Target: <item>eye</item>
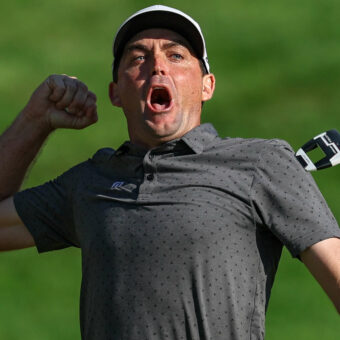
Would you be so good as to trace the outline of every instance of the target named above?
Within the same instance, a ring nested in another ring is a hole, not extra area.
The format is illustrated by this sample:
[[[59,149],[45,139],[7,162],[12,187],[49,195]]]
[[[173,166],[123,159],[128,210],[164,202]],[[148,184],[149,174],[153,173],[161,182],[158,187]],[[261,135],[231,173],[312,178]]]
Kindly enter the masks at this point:
[[[183,58],[183,56],[181,54],[177,53],[173,53],[171,56],[171,58],[177,61],[184,59]]]
[[[134,60],[137,61],[141,61],[145,59],[145,56],[144,55],[141,55],[134,57]]]
[[[145,58],[146,58],[145,55],[138,54],[140,55],[132,55],[130,61],[131,64],[133,65],[137,65],[144,62]]]

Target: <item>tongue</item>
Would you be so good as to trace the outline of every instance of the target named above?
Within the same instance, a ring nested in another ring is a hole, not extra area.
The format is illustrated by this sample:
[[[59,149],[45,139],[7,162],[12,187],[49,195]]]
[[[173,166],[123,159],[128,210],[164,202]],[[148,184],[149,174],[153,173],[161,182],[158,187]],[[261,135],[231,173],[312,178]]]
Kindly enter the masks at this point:
[[[154,110],[160,111],[164,110],[169,106],[170,102],[170,100],[168,92],[164,89],[157,89],[153,91],[151,98],[151,104]]]
[[[152,106],[155,110],[160,111],[165,110],[168,106],[167,104],[153,103],[152,102]]]

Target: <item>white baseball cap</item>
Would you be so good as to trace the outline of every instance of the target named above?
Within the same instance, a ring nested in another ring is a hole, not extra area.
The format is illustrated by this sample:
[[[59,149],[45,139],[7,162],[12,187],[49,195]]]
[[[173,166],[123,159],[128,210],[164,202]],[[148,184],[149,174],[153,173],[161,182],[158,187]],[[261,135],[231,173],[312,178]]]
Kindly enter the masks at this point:
[[[207,73],[210,73],[210,69],[207,54],[205,42],[201,29],[198,23],[186,14],[176,9],[167,6],[159,5],[154,5],[138,11],[128,18],[119,28],[116,34],[113,45],[114,64],[113,67],[118,67],[125,45],[134,35],[141,31],[152,28],[163,28],[172,30],[181,35],[188,41],[199,59],[202,61]]]

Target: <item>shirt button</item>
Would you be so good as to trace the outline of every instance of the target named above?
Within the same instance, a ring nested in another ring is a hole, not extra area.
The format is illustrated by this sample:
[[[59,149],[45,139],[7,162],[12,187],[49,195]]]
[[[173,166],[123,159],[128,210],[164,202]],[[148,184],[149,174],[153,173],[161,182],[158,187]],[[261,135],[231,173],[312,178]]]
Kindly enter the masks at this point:
[[[154,178],[154,174],[148,174],[146,178],[147,178],[148,181],[152,181]]]

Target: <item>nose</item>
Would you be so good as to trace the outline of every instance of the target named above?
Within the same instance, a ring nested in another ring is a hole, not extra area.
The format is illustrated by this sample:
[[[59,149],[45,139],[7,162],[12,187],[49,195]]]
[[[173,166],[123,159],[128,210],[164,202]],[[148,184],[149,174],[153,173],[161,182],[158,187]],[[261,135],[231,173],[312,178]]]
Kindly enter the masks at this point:
[[[154,53],[153,60],[152,71],[152,75],[166,75],[168,71],[168,67],[165,56],[159,53],[155,54]]]

